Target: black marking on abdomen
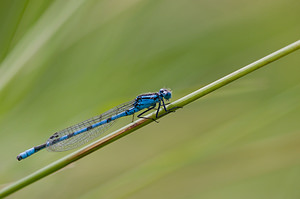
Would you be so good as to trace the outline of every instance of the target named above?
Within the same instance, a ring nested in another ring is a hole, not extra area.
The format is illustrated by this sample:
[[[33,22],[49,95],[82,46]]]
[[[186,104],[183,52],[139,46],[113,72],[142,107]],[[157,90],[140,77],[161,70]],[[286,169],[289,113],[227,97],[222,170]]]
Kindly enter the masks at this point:
[[[88,131],[94,127],[92,126],[88,126],[87,128],[87,132]]]
[[[37,151],[38,151],[46,147],[46,144],[44,144],[34,147],[34,150]]]
[[[74,136],[74,133],[71,133],[66,136],[69,138],[71,137]]]
[[[52,145],[60,141],[59,137],[58,139],[53,140],[50,142]]]
[[[130,114],[129,110],[126,110],[125,112],[125,116],[128,116]]]

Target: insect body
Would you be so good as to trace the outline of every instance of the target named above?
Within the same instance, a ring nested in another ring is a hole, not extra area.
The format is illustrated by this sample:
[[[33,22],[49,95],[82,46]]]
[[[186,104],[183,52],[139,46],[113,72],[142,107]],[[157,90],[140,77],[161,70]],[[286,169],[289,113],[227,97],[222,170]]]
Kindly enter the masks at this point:
[[[131,115],[144,109],[147,109],[140,114],[136,117],[142,118],[146,118],[141,116],[151,110],[155,108],[158,103],[158,108],[156,114],[156,118],[158,118],[158,113],[161,106],[168,112],[166,108],[164,100],[169,100],[172,95],[170,90],[166,89],[160,89],[159,92],[142,94],[138,96],[133,100],[115,107],[100,115],[89,119],[78,124],[69,127],[53,134],[44,144],[33,147],[19,154],[17,158],[19,161],[26,158],[39,151],[46,148],[50,151],[64,151],[72,149],[84,144],[89,141],[97,137],[101,134],[105,132],[117,119],[122,117]]]

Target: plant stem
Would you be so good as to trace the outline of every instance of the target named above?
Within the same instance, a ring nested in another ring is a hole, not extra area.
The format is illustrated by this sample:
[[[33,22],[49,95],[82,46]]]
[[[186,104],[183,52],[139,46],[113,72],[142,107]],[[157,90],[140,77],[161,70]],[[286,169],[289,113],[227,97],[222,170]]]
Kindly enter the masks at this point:
[[[8,195],[54,172],[55,172],[71,163],[97,150],[142,127],[154,121],[148,119],[140,119],[135,122],[128,125],[118,130],[83,148],[58,160],[22,179],[6,187],[0,191],[0,198]],[[242,68],[198,90],[179,99],[173,103],[167,106],[168,110],[172,108],[174,110],[184,106],[215,90],[224,86],[237,79],[274,61],[290,53],[295,51],[300,48],[300,40],[295,42],[265,57]],[[147,117],[155,118],[155,112],[148,115]],[[165,116],[163,108],[159,112],[161,116]]]
[[[300,40],[297,41],[291,44],[260,59],[236,71],[231,73],[226,76],[215,81],[204,87],[203,87],[184,97],[171,104],[175,106],[182,106],[186,105],[203,96],[211,92],[228,84],[233,81],[238,79],[270,63],[299,49],[300,47]]]

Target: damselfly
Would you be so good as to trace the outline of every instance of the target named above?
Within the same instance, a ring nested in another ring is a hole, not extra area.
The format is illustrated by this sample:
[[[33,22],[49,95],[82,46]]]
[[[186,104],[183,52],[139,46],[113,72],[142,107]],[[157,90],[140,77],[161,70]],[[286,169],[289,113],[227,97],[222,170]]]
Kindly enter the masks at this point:
[[[19,154],[17,158],[19,161],[26,158],[39,151],[46,148],[50,151],[64,151],[72,149],[84,144],[93,139],[97,137],[101,134],[105,132],[117,119],[122,117],[131,115],[144,109],[147,109],[141,113],[136,117],[141,118],[146,118],[142,116],[142,115],[155,108],[158,103],[158,106],[156,114],[156,118],[158,118],[158,114],[161,107],[162,106],[167,113],[171,110],[167,110],[164,100],[169,100],[172,95],[170,90],[164,88],[159,90],[159,92],[142,94],[138,96],[133,100],[115,107],[100,115],[89,119],[78,124],[69,127],[65,129],[55,133],[43,144],[33,147]],[[146,119],[152,119],[151,117]]]

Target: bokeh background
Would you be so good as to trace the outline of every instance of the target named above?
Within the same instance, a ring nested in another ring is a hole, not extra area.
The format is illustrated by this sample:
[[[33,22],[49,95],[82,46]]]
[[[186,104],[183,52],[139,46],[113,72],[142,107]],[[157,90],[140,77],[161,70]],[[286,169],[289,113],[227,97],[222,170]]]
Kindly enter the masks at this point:
[[[0,4],[0,162],[0,187],[22,178],[71,152],[52,153],[43,151],[21,162],[16,161],[16,155],[33,146],[43,143],[54,132],[103,112],[144,92],[156,91],[163,87],[172,88],[175,100],[227,74],[299,39],[300,0],[262,0],[258,1],[232,0],[223,1],[193,0],[70,0],[66,1],[34,0],[2,0]],[[192,198],[221,199],[300,198],[300,122],[300,79],[300,52],[295,52],[195,102],[172,114],[125,137],[80,160],[66,168],[39,181],[15,193],[7,198],[131,198]],[[123,118],[114,129],[130,122],[132,118]]]

